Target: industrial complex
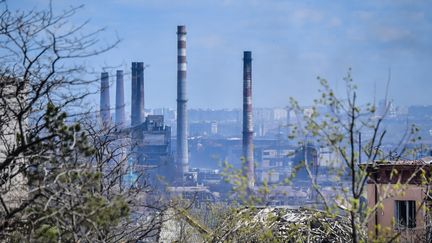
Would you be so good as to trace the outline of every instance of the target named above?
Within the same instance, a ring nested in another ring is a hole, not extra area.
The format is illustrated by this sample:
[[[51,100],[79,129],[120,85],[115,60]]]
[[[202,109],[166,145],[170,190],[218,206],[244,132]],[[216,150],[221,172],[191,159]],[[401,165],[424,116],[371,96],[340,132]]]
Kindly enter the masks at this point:
[[[243,102],[241,110],[206,110],[188,109],[188,94],[186,44],[186,26],[177,26],[177,109],[151,109],[145,107],[144,71],[147,66],[142,62],[131,62],[131,101],[130,122],[126,114],[125,107],[124,82],[125,70],[117,70],[115,76],[115,114],[111,116],[109,77],[107,72],[101,72],[100,116],[101,126],[116,125],[119,137],[130,138],[130,173],[137,171],[145,171],[147,182],[163,187],[166,192],[188,198],[197,195],[203,200],[212,201],[228,197],[230,186],[225,179],[223,164],[227,162],[242,170],[242,174],[247,180],[247,187],[250,192],[257,191],[261,183],[267,183],[275,186],[275,190],[269,195],[268,202],[273,205],[294,205],[317,204],[318,200],[310,178],[322,186],[322,193],[331,197],[335,179],[328,172],[335,168],[340,168],[342,162],[336,152],[313,141],[301,141],[291,137],[295,123],[301,123],[302,116],[312,112],[306,107],[303,114],[296,114],[289,107],[268,109],[253,108],[252,51],[243,51]],[[390,108],[391,118],[396,119],[397,112]],[[285,183],[288,178],[293,183],[289,184]],[[389,128],[394,124],[388,123]],[[417,156],[429,155],[424,153]],[[303,167],[308,163],[308,168]]]
[[[145,115],[145,106],[144,71],[146,67],[143,62],[132,62],[131,75],[131,110],[130,127],[126,123],[124,92],[124,70],[116,70],[116,90],[115,119],[114,123],[119,129],[119,135],[130,136],[132,143],[131,148],[134,167],[146,170],[151,174],[164,178],[170,178],[170,186],[186,186],[199,188],[204,183],[198,183],[198,178],[208,178],[209,171],[200,173],[196,170],[191,170],[189,160],[188,124],[187,91],[186,26],[177,26],[177,92],[176,143],[174,156],[171,145],[171,127],[164,125],[164,115]],[[243,59],[244,63],[243,72],[243,123],[242,156],[244,160],[244,173],[248,180],[249,187],[253,189],[255,181],[253,136],[254,136],[253,126],[252,93],[252,55],[251,51],[245,51]],[[109,82],[109,76],[108,72],[102,72],[101,77],[100,116],[102,126],[112,124],[110,111]]]

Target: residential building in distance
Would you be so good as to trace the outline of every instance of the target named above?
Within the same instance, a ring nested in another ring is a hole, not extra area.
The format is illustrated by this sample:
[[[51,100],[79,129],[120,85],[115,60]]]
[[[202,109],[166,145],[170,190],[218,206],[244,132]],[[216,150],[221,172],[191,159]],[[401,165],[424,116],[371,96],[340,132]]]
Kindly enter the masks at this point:
[[[295,150],[290,148],[286,146],[276,146],[274,147],[260,148],[257,152],[258,154],[257,161],[260,161],[259,167],[258,167],[256,172],[257,176],[257,181],[261,182],[265,181],[269,183],[280,183],[286,178],[290,176],[292,167]]]
[[[406,161],[393,161],[364,165],[369,173],[369,178],[367,186],[367,194],[368,208],[372,210],[378,205],[382,205],[382,207],[377,207],[373,215],[369,216],[368,227],[369,234],[372,238],[385,237],[391,237],[400,233],[400,242],[426,242],[427,236],[427,223],[430,219],[429,214],[425,209],[426,206],[430,206],[431,200],[429,193],[429,183],[425,179],[430,177],[430,173],[432,158],[423,159]]]

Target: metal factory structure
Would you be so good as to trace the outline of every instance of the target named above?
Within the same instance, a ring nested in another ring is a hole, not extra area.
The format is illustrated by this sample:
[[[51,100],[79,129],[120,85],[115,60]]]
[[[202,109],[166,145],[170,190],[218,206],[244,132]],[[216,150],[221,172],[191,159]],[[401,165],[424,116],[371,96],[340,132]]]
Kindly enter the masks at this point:
[[[124,127],[126,120],[125,110],[124,91],[124,87],[123,70],[117,70],[116,73],[116,97],[115,118],[115,124],[120,127]]]
[[[133,151],[132,155],[137,164],[143,164],[143,156],[139,148],[142,144],[143,135],[141,130],[139,126],[144,122],[144,67],[144,62],[132,62],[132,70],[131,94],[131,127],[132,151]]]
[[[131,108],[131,126],[133,127],[138,125],[144,122],[145,113],[144,112],[144,62],[132,62],[132,73]]]
[[[100,114],[101,122],[104,127],[109,125],[111,121],[110,108],[110,104],[109,83],[109,76],[107,72],[102,72],[101,75],[101,85],[100,106]]]
[[[177,61],[177,93],[177,153],[176,160],[178,168],[179,166],[181,179],[184,180],[185,174],[187,174],[189,170],[188,147],[188,131],[187,108],[187,98],[186,73],[187,69],[186,54],[186,26],[177,26],[177,35],[178,39],[177,44],[178,50]]]
[[[254,168],[253,136],[253,130],[252,117],[253,113],[252,106],[252,53],[249,51],[245,51],[243,59],[243,128],[242,145],[243,157],[245,161],[244,168],[244,172],[248,182],[248,188],[251,189],[253,188],[255,183]]]
[[[147,165],[158,166],[166,165],[167,163],[166,159],[168,159],[171,149],[171,127],[164,125],[164,117],[161,115],[148,115],[145,122],[140,126],[141,131],[142,129],[143,135],[142,147],[141,149],[145,157],[145,161]]]

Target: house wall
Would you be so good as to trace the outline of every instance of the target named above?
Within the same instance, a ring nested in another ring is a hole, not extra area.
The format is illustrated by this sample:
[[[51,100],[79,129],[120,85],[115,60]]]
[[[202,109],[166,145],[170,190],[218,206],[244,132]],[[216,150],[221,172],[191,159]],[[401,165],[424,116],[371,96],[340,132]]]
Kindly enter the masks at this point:
[[[368,227],[369,235],[373,237],[376,236],[375,225],[376,215],[379,226],[380,224],[381,230],[378,234],[381,236],[391,236],[398,232],[394,227],[395,217],[395,200],[402,200],[406,201],[411,200],[416,201],[416,228],[404,230],[401,233],[401,238],[413,239],[422,236],[424,233],[423,228],[425,224],[424,221],[425,213],[420,204],[423,202],[425,193],[425,188],[417,185],[400,185],[399,188],[394,184],[376,184],[378,198],[375,202],[375,184],[368,184],[367,188],[368,208],[371,209],[382,200],[382,207],[378,207],[377,211],[370,216],[368,220]]]

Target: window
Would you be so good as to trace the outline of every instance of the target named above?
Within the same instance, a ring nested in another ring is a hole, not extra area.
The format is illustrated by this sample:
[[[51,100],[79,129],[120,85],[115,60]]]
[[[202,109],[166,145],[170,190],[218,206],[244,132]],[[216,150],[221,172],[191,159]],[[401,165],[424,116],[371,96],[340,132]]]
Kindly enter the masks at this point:
[[[416,206],[415,201],[401,201],[397,200],[396,202],[395,200],[395,210],[396,228],[415,228],[416,226]]]

